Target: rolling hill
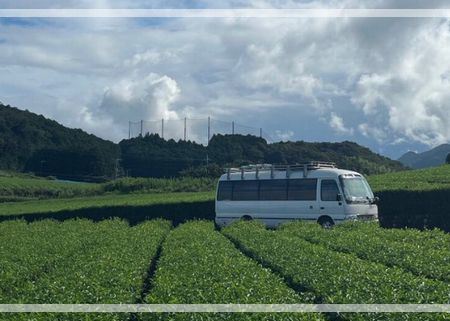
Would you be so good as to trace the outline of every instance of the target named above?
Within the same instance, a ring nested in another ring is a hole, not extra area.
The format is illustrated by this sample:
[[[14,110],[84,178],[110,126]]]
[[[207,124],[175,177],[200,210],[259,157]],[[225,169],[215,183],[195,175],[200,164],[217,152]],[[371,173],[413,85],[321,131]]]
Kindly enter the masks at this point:
[[[263,138],[247,135],[214,135],[207,146],[188,141],[165,140],[157,135],[151,135],[123,140],[118,144],[102,139],[78,129],[67,128],[54,121],[33,113],[0,104],[0,169],[31,172],[44,176],[55,176],[61,178],[77,180],[91,180],[112,178],[119,168],[132,177],[176,177],[181,175],[202,176],[218,176],[224,166],[236,166],[252,163],[292,164],[313,160],[336,162],[339,167],[351,169],[367,174],[376,174],[396,171],[406,169],[401,163],[375,153],[369,149],[349,141],[334,143],[321,142],[317,143],[300,141],[292,142],[267,143]],[[122,168],[117,167],[120,158]]]
[[[71,129],[61,125],[55,121],[48,119],[41,115],[0,104],[0,169],[33,172],[42,175],[52,175],[65,178],[78,179],[97,177],[110,177],[114,174],[115,161],[119,156],[119,149],[116,144],[87,133],[79,129]]]
[[[410,151],[401,156],[398,160],[403,164],[411,168],[417,169],[438,166],[444,164],[447,156],[450,152],[450,144],[442,144],[426,152],[418,153]]]
[[[221,167],[227,167],[258,163],[285,164],[293,164],[317,160],[333,162],[337,163],[338,167],[350,169],[369,175],[396,171],[407,169],[400,163],[375,153],[369,149],[352,142],[346,141],[338,143],[321,142],[317,143],[300,141],[294,142],[282,142],[269,144],[263,138],[247,135],[216,135],[212,137],[208,147],[192,142],[165,140],[156,135],[150,135],[143,137],[139,137],[121,141],[120,143],[122,154],[123,166],[131,176],[152,176],[156,177],[175,176],[181,171],[188,169],[203,169],[208,162],[210,172],[216,176],[221,173]],[[198,174],[198,171],[192,170],[188,174]],[[201,175],[207,171],[199,171]]]

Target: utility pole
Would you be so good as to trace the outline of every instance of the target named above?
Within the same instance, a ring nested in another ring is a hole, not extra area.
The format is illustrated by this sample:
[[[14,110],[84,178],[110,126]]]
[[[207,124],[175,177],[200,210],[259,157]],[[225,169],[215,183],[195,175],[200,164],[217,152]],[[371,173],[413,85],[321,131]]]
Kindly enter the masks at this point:
[[[141,120],[140,125],[140,134],[143,138],[143,120]]]
[[[208,140],[208,144],[209,146],[210,136],[210,128],[211,130],[210,125],[210,116],[208,116],[208,133],[207,131],[208,138],[207,136]]]
[[[131,137],[131,121],[129,121],[129,140]]]
[[[164,138],[164,118],[162,118],[161,123],[161,138]]]
[[[184,141],[186,141],[187,135],[186,136],[187,131],[186,133],[187,118],[185,116],[184,121]]]
[[[262,128],[260,128],[260,138],[262,138]]]
[[[235,133],[235,123],[236,122],[232,121],[232,135],[236,134]]]

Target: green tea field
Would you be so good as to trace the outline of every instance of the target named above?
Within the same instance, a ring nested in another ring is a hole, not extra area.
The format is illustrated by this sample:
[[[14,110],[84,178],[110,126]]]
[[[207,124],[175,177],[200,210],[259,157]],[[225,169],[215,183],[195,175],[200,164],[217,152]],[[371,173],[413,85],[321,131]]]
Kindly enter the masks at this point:
[[[268,230],[257,222],[240,222],[218,231],[210,221],[192,221],[173,227],[167,220],[152,220],[132,226],[120,219],[105,220],[95,223],[89,220],[75,219],[62,222],[47,219],[30,223],[19,220],[13,220],[0,223],[0,304],[10,303],[237,303],[435,303],[448,304],[450,300],[450,268],[449,253],[450,236],[442,231],[390,230],[379,228],[376,224],[358,223],[340,225],[331,230],[325,230],[312,223],[290,223],[277,230]],[[174,314],[129,314],[125,313],[107,314],[7,314],[0,315],[3,320],[142,320],[447,320],[449,314],[369,314],[345,313],[338,315],[314,313],[263,314],[259,313],[231,314],[186,313]]]
[[[268,230],[257,222],[238,222],[218,231],[214,226],[214,182],[209,179],[123,179],[100,184],[84,184],[55,181],[24,176],[0,176],[2,195],[15,198],[0,205],[0,304],[30,303],[97,304],[144,303],[153,304],[252,303],[273,304],[281,303],[382,304],[450,304],[450,234],[444,231],[448,225],[448,212],[450,165],[432,169],[402,172],[368,177],[370,183],[380,197],[381,227],[376,223],[347,223],[325,230],[315,223],[295,222],[286,224],[275,230]],[[428,313],[318,313],[96,313],[84,314],[64,313],[0,313],[0,320],[317,320],[450,320],[450,314]]]
[[[414,170],[404,171],[380,175],[369,176],[368,180],[376,195],[380,197],[380,201],[378,205],[380,216],[380,222],[383,227],[412,227],[420,229],[426,228],[431,229],[436,227],[444,230],[450,233],[450,164],[419,170]]]
[[[401,171],[392,173],[377,175],[373,175],[368,177],[369,182],[373,190],[377,192],[388,190],[398,190],[419,191],[442,190],[450,189],[450,164],[447,164],[436,167],[417,170]]]
[[[200,192],[213,191],[215,188],[216,180],[208,178],[196,178],[186,177],[174,179],[148,178],[136,178],[126,177],[113,180],[103,183],[89,183],[57,180],[55,179],[38,177],[33,175],[15,172],[0,171],[0,203],[39,200],[75,198],[114,195],[154,193]]]

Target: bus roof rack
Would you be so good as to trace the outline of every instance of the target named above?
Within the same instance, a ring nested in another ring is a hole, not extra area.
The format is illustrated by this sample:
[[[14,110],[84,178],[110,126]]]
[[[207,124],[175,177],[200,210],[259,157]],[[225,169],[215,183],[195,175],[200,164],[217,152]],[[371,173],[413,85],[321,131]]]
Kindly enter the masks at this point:
[[[238,168],[226,168],[227,178],[229,181],[231,173],[241,173],[241,179],[244,179],[244,174],[247,172],[255,172],[256,179],[258,179],[259,172],[264,171],[271,171],[271,178],[274,178],[274,171],[286,171],[286,177],[289,177],[291,171],[303,171],[305,178],[309,170],[314,170],[324,168],[336,168],[336,164],[334,162],[310,161],[310,162],[291,164],[293,165],[284,165],[262,164],[254,164],[242,166]]]

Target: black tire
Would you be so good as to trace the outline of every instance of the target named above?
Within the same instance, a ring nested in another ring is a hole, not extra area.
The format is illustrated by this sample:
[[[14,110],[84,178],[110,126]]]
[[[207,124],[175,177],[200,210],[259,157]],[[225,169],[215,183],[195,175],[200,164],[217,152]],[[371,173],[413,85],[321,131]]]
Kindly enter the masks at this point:
[[[335,224],[332,218],[328,217],[329,216],[324,216],[319,218],[318,222],[322,227],[327,229],[332,228]]]
[[[241,220],[244,221],[251,221],[252,219],[252,217],[248,215],[245,215],[241,217]]]

